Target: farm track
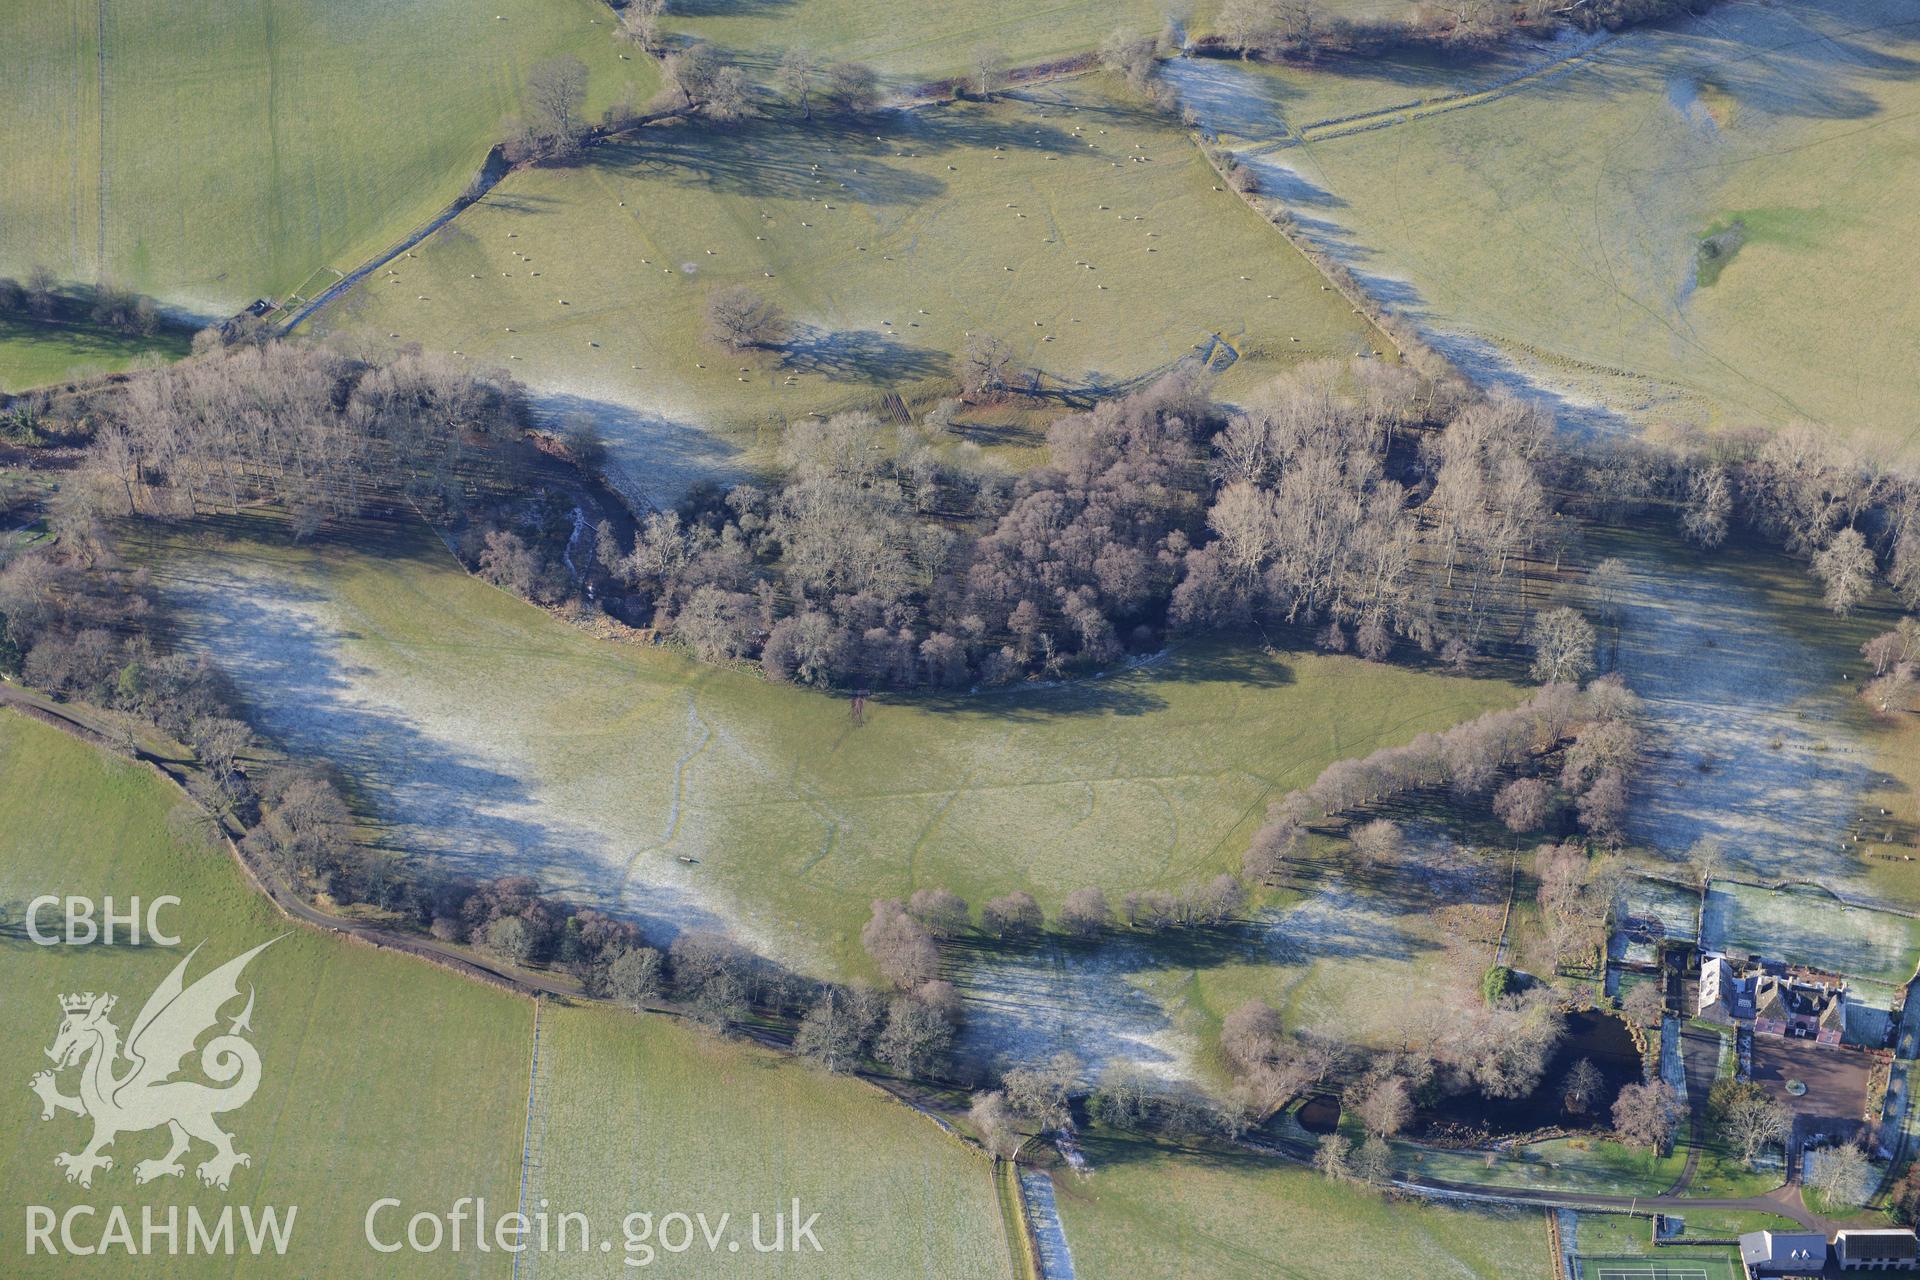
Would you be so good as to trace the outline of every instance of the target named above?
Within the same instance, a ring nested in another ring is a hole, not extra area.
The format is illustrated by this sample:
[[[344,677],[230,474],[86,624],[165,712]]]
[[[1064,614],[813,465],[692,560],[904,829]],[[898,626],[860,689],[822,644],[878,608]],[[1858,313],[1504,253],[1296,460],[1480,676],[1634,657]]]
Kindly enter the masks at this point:
[[[491,153],[488,164],[484,166],[477,180],[481,185],[477,193],[463,193],[439,213],[401,240],[333,283],[291,315],[279,330],[279,337],[289,336],[306,320],[374,272],[402,255],[448,224],[467,207],[485,195],[511,170],[503,168],[494,173]]]

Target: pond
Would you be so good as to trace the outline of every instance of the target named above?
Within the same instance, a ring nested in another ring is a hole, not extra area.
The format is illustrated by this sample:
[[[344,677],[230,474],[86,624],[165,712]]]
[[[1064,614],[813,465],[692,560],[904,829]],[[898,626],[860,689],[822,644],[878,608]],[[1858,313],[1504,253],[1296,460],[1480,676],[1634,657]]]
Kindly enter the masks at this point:
[[[1341,1102],[1337,1096],[1330,1094],[1317,1094],[1308,1099],[1298,1110],[1295,1117],[1302,1128],[1315,1135],[1325,1135],[1335,1131],[1341,1114]]]
[[[1410,1129],[1413,1136],[1433,1136],[1465,1130],[1482,1131],[1493,1137],[1530,1132],[1557,1125],[1606,1124],[1613,1101],[1622,1087],[1643,1080],[1642,1061],[1624,1022],[1612,1013],[1579,1010],[1566,1016],[1566,1033],[1534,1093],[1521,1098],[1489,1099],[1472,1090],[1448,1095],[1419,1110]],[[1595,1102],[1584,1117],[1569,1114],[1563,1106],[1563,1086],[1569,1072],[1581,1057],[1591,1060],[1603,1080]]]

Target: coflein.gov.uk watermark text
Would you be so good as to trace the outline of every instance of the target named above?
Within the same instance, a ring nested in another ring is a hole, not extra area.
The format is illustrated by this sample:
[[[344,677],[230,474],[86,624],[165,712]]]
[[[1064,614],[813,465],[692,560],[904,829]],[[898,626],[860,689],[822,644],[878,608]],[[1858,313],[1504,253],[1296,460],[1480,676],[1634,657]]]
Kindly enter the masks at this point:
[[[402,1199],[384,1196],[369,1205],[362,1219],[363,1245],[380,1254],[496,1253],[581,1254],[618,1255],[624,1266],[644,1269],[665,1258],[701,1249],[715,1256],[825,1252],[818,1235],[820,1212],[804,1212],[799,1198],[773,1213],[633,1212],[622,1217],[616,1231],[599,1231],[585,1212],[551,1210],[544,1199],[535,1212],[492,1213],[484,1197],[462,1197],[443,1210],[408,1211]],[[83,1204],[58,1209],[39,1205],[26,1206],[25,1252],[29,1256],[111,1257],[293,1255],[298,1206],[227,1206],[210,1215],[193,1206],[98,1206]]]
[[[625,1265],[638,1268],[652,1265],[662,1254],[679,1255],[700,1248],[713,1255],[824,1252],[817,1234],[819,1212],[804,1213],[799,1198],[768,1216],[756,1211],[741,1219],[730,1212],[633,1212],[622,1217],[617,1234],[598,1232],[587,1214],[571,1211],[552,1212],[544,1199],[534,1213],[512,1212],[492,1216],[484,1198],[462,1197],[442,1212],[422,1211],[407,1214],[401,1200],[386,1197],[370,1205],[364,1218],[365,1242],[380,1253],[504,1252],[621,1254]]]

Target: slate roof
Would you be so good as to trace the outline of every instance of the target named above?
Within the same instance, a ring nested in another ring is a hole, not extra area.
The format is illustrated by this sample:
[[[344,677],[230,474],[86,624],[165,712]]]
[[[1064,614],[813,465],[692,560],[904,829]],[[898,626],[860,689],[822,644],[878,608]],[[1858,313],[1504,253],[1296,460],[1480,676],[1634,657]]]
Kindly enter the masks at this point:
[[[1781,1233],[1761,1231],[1742,1234],[1740,1238],[1741,1259],[1750,1273],[1756,1276],[1818,1276],[1825,1270],[1828,1256],[1828,1242],[1822,1233]]]

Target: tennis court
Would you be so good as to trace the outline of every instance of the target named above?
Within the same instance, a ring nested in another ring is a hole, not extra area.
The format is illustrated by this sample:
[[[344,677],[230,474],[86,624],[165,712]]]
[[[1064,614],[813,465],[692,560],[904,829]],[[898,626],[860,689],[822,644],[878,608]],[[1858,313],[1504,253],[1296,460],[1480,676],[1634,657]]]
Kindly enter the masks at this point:
[[[1728,1256],[1688,1256],[1673,1258],[1622,1257],[1582,1257],[1577,1260],[1577,1280],[1741,1280],[1739,1266]]]

